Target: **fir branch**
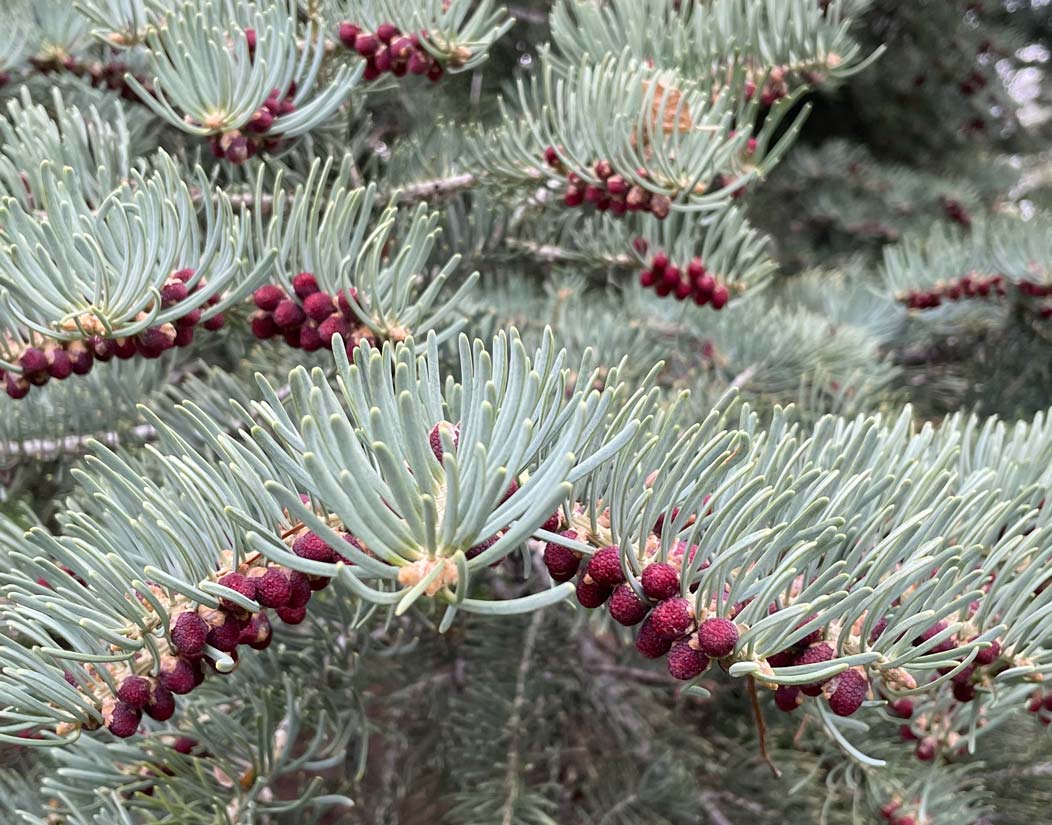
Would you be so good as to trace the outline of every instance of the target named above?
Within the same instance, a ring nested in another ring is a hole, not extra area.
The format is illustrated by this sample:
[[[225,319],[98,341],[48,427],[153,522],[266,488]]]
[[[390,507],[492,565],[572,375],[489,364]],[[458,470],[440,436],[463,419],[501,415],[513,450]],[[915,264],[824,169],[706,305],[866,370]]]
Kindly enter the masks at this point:
[[[230,161],[243,162],[257,145],[242,133],[259,134],[259,140],[273,141],[306,134],[332,115],[342,104],[361,75],[361,67],[355,72],[341,66],[326,89],[312,95],[324,52],[325,39],[323,30],[313,23],[302,48],[297,41],[295,3],[274,3],[263,9],[246,0],[238,0],[236,20],[227,19],[225,7],[217,2],[184,3],[166,17],[164,27],[148,33],[146,37],[154,82],[153,96],[131,75],[126,81],[155,114],[176,128],[197,136],[212,136]],[[186,71],[190,66],[212,74],[193,84],[186,83]],[[264,116],[263,109],[273,91],[275,103],[289,101],[274,113]],[[255,32],[251,50],[246,42],[245,29]],[[223,99],[223,90],[229,90],[228,99]]]
[[[600,62],[561,69],[543,52],[540,66],[529,87],[519,83],[517,112],[502,105],[502,127],[480,134],[472,149],[478,163],[494,178],[525,186],[541,180],[564,183],[577,195],[567,197],[567,206],[582,205],[587,187],[606,189],[608,179],[617,178],[617,200],[627,209],[630,204],[664,218],[670,210],[694,212],[723,208],[732,194],[769,173],[792,142],[807,111],[797,115],[788,129],[775,140],[775,133],[794,102],[793,95],[782,99],[761,119],[758,101],[743,102],[744,95],[729,92],[745,84],[741,72],[732,72],[729,87],[718,89],[668,70],[660,71],[622,55],[606,55]]]
[[[486,60],[495,43],[511,29],[514,23],[503,7],[498,7],[493,0],[423,0],[410,4],[393,0],[341,0],[331,12],[349,49],[357,46],[357,37],[374,35],[383,26],[394,26],[398,32],[417,32],[418,45],[445,70],[455,73],[476,69]],[[362,56],[372,56],[377,52],[375,43]],[[352,27],[353,34],[344,34],[347,26]]]
[[[1024,725],[1048,721],[1043,683],[1052,668],[1043,628],[1052,609],[1049,489],[1052,411],[1016,421],[957,414],[935,423],[901,402],[1010,405],[1047,385],[1047,224],[981,215],[1003,190],[964,166],[918,175],[914,147],[947,144],[962,112],[986,120],[1000,90],[975,94],[1026,40],[980,45],[991,10],[925,10],[925,33],[960,37],[962,59],[932,70],[919,51],[902,50],[879,77],[916,113],[918,72],[955,84],[907,134],[909,166],[892,168],[819,139],[842,128],[859,137],[884,102],[862,81],[843,91],[857,107],[844,124],[838,99],[815,98],[829,114],[774,188],[777,211],[737,208],[787,152],[803,120],[787,121],[797,84],[843,83],[876,55],[852,20],[868,0],[555,3],[549,43],[500,44],[514,20],[487,0],[252,3],[248,0],[16,2],[0,43],[0,71],[22,79],[0,124],[4,225],[0,256],[0,365],[11,402],[0,424],[0,452],[11,448],[0,530],[0,740],[21,755],[25,776],[0,775],[6,819],[103,824],[158,819],[193,822],[348,816],[347,783],[373,761],[359,819],[525,823],[771,820],[759,758],[743,751],[749,710],[766,715],[765,755],[786,771],[792,815],[840,825],[885,812],[935,825],[977,821],[994,809],[982,772],[1010,781],[1001,816],[1039,819],[1046,789],[1004,743],[1038,741]],[[876,291],[863,264],[776,280],[773,253],[801,258],[899,239]],[[174,663],[211,668],[171,723],[130,713],[123,682],[146,679],[153,706]],[[312,298],[313,345],[285,325],[253,328],[290,346],[245,343],[246,297],[266,315],[276,289],[286,322]],[[472,72],[471,80],[417,89],[357,82],[409,70],[402,30],[418,73]],[[683,687],[638,660],[659,618],[677,634],[663,663]],[[199,361],[164,355],[157,335],[189,347],[197,323],[231,327],[194,351]],[[915,10],[878,8],[868,20],[882,37],[907,38]],[[181,650],[172,622],[186,614],[207,624],[201,659]],[[262,576],[297,585],[311,608],[267,605]],[[493,113],[485,104],[519,56],[517,102]],[[118,354],[148,357],[59,385],[68,372]],[[430,111],[462,111],[465,96],[479,124],[430,127]],[[193,730],[210,755],[173,753],[173,737]],[[917,229],[938,220],[970,230],[916,240]],[[247,651],[270,640],[269,615],[286,620],[268,654]],[[646,583],[660,569],[675,579],[658,599]],[[375,728],[358,711],[357,684],[366,684]],[[487,274],[455,279],[460,254]],[[1010,135],[976,139],[977,146],[1015,149]],[[922,316],[918,294],[936,293],[944,305]],[[995,396],[983,371],[1009,376]],[[580,610],[549,609],[576,592]],[[974,753],[1013,770],[984,770]],[[912,290],[913,311],[893,306]],[[133,88],[143,106],[120,106]]]
[[[756,88],[770,78],[770,87],[761,92],[771,101],[786,92],[785,80],[820,84],[843,79],[863,70],[879,56],[883,48],[866,57],[848,34],[850,16],[864,11],[840,0],[817,4],[804,0],[755,4],[741,0],[715,0],[709,3],[668,4],[662,0],[616,0],[603,6],[558,0],[550,16],[553,43],[572,64],[588,55],[597,60],[609,53],[618,54],[627,48],[634,59],[655,61],[661,68],[673,68],[692,78],[716,74],[730,61],[726,44],[734,40],[738,59],[748,65]]]

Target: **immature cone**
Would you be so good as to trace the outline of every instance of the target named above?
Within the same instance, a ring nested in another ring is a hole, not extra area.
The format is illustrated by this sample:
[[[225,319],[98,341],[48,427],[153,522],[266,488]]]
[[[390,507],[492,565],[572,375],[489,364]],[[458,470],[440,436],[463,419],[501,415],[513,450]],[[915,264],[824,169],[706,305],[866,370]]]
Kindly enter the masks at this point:
[[[308,323],[299,328],[299,344],[302,349],[308,352],[313,352],[323,348],[329,342],[323,339],[318,328]]]
[[[163,662],[158,676],[158,681],[174,694],[181,695],[186,694],[193,690],[200,682],[203,677],[203,673],[200,668],[199,661],[192,662],[183,658],[173,658],[169,661]]]
[[[680,587],[679,573],[671,564],[658,562],[650,564],[643,569],[641,576],[641,583],[644,591],[648,598],[658,601],[670,598],[678,594]]]
[[[314,561],[329,563],[334,561],[333,549],[314,533],[308,532],[298,537],[292,547],[293,552],[299,557]]]
[[[306,607],[300,607],[296,608],[287,606],[275,609],[278,616],[285,624],[295,625],[300,623],[306,618]]]
[[[280,610],[286,608],[294,611],[305,607],[312,595],[309,577],[300,571],[289,571],[288,575],[290,586],[290,594],[287,603],[283,608],[279,607],[279,618],[281,615]]]
[[[982,666],[986,666],[991,664],[999,658],[1001,653],[1001,646],[998,641],[993,641],[990,646],[979,651],[974,660],[975,664]]]
[[[172,280],[164,285],[160,290],[162,302],[167,305],[178,303],[186,299],[189,295],[189,291],[185,283],[180,280]],[[268,287],[261,287],[262,290]]]
[[[672,647],[668,655],[668,670],[672,677],[684,681],[692,679],[704,672],[709,665],[709,658],[699,651],[693,648],[689,642],[684,641],[676,644]]]
[[[346,320],[341,316],[335,315],[331,315],[320,323],[317,329],[318,336],[323,346],[328,346],[334,335],[344,338],[348,333],[348,326]]]
[[[655,633],[665,639],[673,639],[684,634],[690,627],[694,620],[693,607],[687,599],[681,598],[672,598],[661,602],[655,607],[650,616],[650,623]]]
[[[199,654],[204,648],[209,630],[207,623],[195,612],[185,612],[178,615],[171,628],[171,637],[176,650],[183,655],[190,656]]]
[[[360,552],[366,552],[358,538],[348,533],[343,533],[342,537],[344,541]],[[353,566],[354,562],[334,550],[334,558],[336,562],[341,562],[349,566]]]
[[[355,38],[354,48],[362,57],[368,57],[376,53],[380,46],[379,38],[372,34],[360,34]]]
[[[585,573],[578,578],[576,586],[576,594],[578,601],[583,607],[590,608],[599,608],[607,599],[611,595],[612,589],[598,584],[592,581],[588,575]]]
[[[869,635],[868,641],[871,645],[878,639],[886,628],[888,623],[887,617],[881,617],[880,619],[873,628]]]
[[[252,150],[252,146],[244,136],[237,136],[231,140],[229,145],[225,151],[225,158],[229,161],[236,164],[242,164],[251,156]]]
[[[828,684],[828,700],[830,708],[836,715],[845,717],[854,714],[861,706],[866,696],[868,689],[868,681],[862,673],[855,669],[849,669],[834,677]]]
[[[653,627],[652,622],[648,619],[642,625],[637,635],[635,646],[638,652],[647,659],[656,659],[668,653],[672,645],[672,640],[658,634]]]
[[[246,644],[256,650],[264,650],[270,645],[272,633],[271,624],[265,613],[254,614],[249,622],[241,631],[239,637],[239,644]]]
[[[773,668],[778,668],[792,666],[797,655],[797,651],[791,647],[786,649],[766,656],[766,661],[769,666]]]
[[[349,49],[353,49],[357,37],[361,31],[359,27],[348,22],[340,23],[338,31],[338,37],[342,45]]]
[[[277,326],[283,329],[287,329],[301,325],[305,319],[305,314],[301,306],[292,300],[286,299],[280,302],[274,310],[273,319]]]
[[[194,327],[177,327],[175,337],[173,342],[176,347],[183,348],[192,344],[194,337]]]
[[[72,374],[72,362],[68,353],[64,350],[60,349],[56,349],[51,354],[50,363],[48,368],[48,372],[51,377],[57,380],[63,380]]]
[[[545,564],[552,579],[557,582],[565,582],[571,580],[577,573],[581,559],[575,552],[564,546],[553,543],[548,543],[545,548],[543,557]],[[559,534],[567,539],[577,539],[577,533],[572,530],[568,530]]]
[[[608,588],[612,588],[624,582],[625,578],[621,567],[620,550],[617,546],[607,546],[599,550],[591,557],[586,568],[589,577],[597,584]]]
[[[916,749],[915,754],[918,759],[922,761],[933,761],[937,748],[937,741],[930,737],[926,737],[921,740]]]
[[[110,732],[115,736],[122,738],[127,738],[135,734],[141,721],[142,711],[126,703],[118,701],[115,705],[109,722],[107,726]]]
[[[465,553],[465,557],[470,560],[476,557],[494,545],[501,535],[498,533],[471,547]],[[502,559],[496,562],[494,566],[498,565]]]
[[[782,685],[777,688],[775,692],[775,703],[779,710],[788,713],[797,709],[802,702],[801,690],[797,686],[789,685]]]
[[[140,334],[136,343],[139,354],[146,358],[155,358],[175,346],[177,333],[173,325],[167,324],[160,327],[149,328]]]
[[[811,646],[800,654],[794,662],[794,666],[815,664],[832,660],[835,655],[833,648],[827,643],[823,642]],[[824,681],[801,686],[801,690],[805,695],[813,697],[820,695]]]
[[[261,310],[269,312],[273,312],[286,297],[284,291],[276,285],[269,284],[259,287],[253,294],[253,300],[256,306]]]
[[[301,272],[293,278],[292,284],[295,294],[302,299],[306,299],[309,296],[319,291],[319,287],[316,278],[312,273],[306,272]]]
[[[624,583],[614,589],[609,601],[609,609],[611,617],[620,624],[627,626],[633,626],[643,621],[650,609],[649,605],[638,596],[630,584]]]
[[[701,623],[698,630],[698,641],[699,649],[708,656],[719,659],[728,656],[732,653],[739,638],[739,633],[735,623],[725,618],[710,618]]]
[[[48,367],[48,360],[43,350],[35,347],[27,347],[19,359],[19,363],[24,372],[27,376],[33,373],[43,373],[47,371]]]
[[[940,633],[946,630],[948,626],[947,622],[941,620],[928,628],[919,636],[912,641],[913,646],[919,646],[927,642]],[[943,640],[930,649],[930,653],[946,652],[953,649],[956,645],[953,636]]]
[[[407,66],[408,70],[411,74],[418,75],[426,75],[433,64],[430,55],[420,51],[414,51],[410,54]]]
[[[130,338],[114,339],[114,355],[121,360],[127,360],[135,356],[137,349],[134,339]]]
[[[292,587],[288,576],[278,568],[271,567],[261,576],[255,579],[256,591],[256,599],[261,606],[271,608],[283,607],[287,604],[291,595]]]
[[[549,532],[557,530],[562,522],[562,514],[561,510],[557,510],[541,525],[540,529]]]
[[[257,313],[251,317],[250,322],[251,331],[254,337],[261,340],[266,340],[280,334],[280,329],[271,314]]]
[[[92,368],[94,359],[92,352],[83,345],[75,342],[71,347],[69,353],[71,361],[71,369],[74,374],[79,375],[84,375],[90,372]]]
[[[176,319],[176,326],[183,327],[197,326],[200,322],[204,311],[200,306],[195,309],[190,309],[187,314],[182,317]]]
[[[203,325],[206,330],[211,331],[217,331],[221,329],[225,326],[225,316],[221,313],[216,315],[215,315],[205,321]]]
[[[394,38],[400,34],[399,29],[394,25],[390,23],[381,23],[376,30],[376,35],[380,41],[386,44],[391,42]]]
[[[331,578],[323,576],[313,575],[308,575],[308,578],[311,590],[315,592],[325,589],[331,583]]]
[[[715,280],[711,275],[704,274],[696,279],[695,284],[694,296],[695,302],[699,305],[703,305],[709,302],[714,298],[717,287]]]
[[[248,599],[255,600],[257,587],[255,580],[236,572],[232,572],[225,575],[218,580],[218,584],[231,589]],[[220,604],[225,610],[239,611],[245,609],[225,598],[220,598]]]
[[[178,737],[173,744],[172,747],[176,752],[186,755],[191,754],[198,744],[196,740],[189,737]]]
[[[818,627],[809,633],[808,635],[794,643],[796,647],[804,648],[809,646],[822,640],[824,635],[824,628]],[[801,629],[816,618],[816,615],[812,615],[804,619],[801,623],[797,625],[797,629]]]
[[[246,129],[251,132],[258,134],[262,134],[267,132],[272,128],[275,115],[267,108],[261,108],[255,112],[247,124]]]
[[[173,716],[176,706],[174,696],[170,690],[160,684],[153,684],[149,700],[144,708],[146,714],[158,721],[165,721]]]
[[[899,698],[889,702],[887,706],[888,712],[894,716],[904,719],[910,719],[913,714],[913,702],[908,698]]]
[[[519,489],[519,484],[517,480],[513,478],[509,486],[505,492],[499,503],[502,504],[512,497]]]
[[[335,312],[335,306],[331,297],[326,293],[319,291],[308,296],[303,302],[303,309],[308,318],[318,322],[323,321]]]
[[[5,382],[5,389],[8,396],[14,399],[20,399],[25,397],[29,392],[31,386],[27,380],[11,373],[7,373],[4,378]]]
[[[336,302],[338,310],[346,317],[350,319],[355,317],[351,301],[357,302],[359,298],[358,290],[352,286],[349,290],[339,292],[336,296]]]
[[[207,643],[221,652],[230,653],[237,649],[240,633],[243,627],[243,623],[237,619],[233,613],[225,613],[223,622],[212,625],[207,637]]]
[[[132,675],[125,678],[117,689],[117,698],[121,701],[135,709],[143,709],[150,700],[151,683],[141,676]]]
[[[455,448],[459,446],[460,427],[445,421],[440,421],[434,425],[429,434],[429,443],[433,453],[437,459],[441,462],[444,451],[440,432],[444,431],[450,433],[454,447]]]

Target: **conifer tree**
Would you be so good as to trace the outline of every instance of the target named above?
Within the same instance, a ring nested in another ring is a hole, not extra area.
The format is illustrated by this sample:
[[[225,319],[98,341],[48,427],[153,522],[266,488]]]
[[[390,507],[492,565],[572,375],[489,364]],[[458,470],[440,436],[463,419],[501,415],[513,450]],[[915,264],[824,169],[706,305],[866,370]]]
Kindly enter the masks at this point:
[[[1040,821],[1050,801],[1052,527],[1045,501],[1052,492],[1052,220],[1047,165],[1050,8],[1047,4],[870,0],[536,0],[503,7],[491,0],[7,0],[0,40],[0,370],[0,808],[4,821],[41,825],[318,823],[491,825],[883,822],[918,825]]]

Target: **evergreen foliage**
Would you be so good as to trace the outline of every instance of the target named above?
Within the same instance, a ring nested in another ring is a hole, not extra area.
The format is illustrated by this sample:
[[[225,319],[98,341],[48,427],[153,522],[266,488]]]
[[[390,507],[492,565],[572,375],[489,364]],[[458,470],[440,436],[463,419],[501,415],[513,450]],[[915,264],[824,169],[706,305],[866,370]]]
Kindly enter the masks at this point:
[[[501,7],[491,0],[8,0],[0,47],[0,665],[0,810],[6,823],[359,823],[481,825],[887,822],[914,825],[1040,821],[1052,797],[1049,767],[1052,490],[1052,259],[1048,161],[1049,4],[854,0],[541,0]]]

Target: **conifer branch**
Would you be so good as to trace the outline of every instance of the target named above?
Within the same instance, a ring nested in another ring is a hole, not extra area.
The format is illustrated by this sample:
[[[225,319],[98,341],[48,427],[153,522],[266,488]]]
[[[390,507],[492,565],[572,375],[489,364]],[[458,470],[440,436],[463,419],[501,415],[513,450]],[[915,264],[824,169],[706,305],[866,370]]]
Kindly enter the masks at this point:
[[[558,0],[546,14],[475,0],[79,0],[15,1],[0,33],[0,83],[10,92],[0,125],[0,372],[9,400],[0,421],[0,745],[0,820],[86,824],[179,821],[191,825],[347,816],[354,788],[361,821],[421,817],[467,823],[762,821],[770,792],[752,768],[779,764],[799,815],[841,825],[881,813],[894,825],[963,825],[991,813],[990,779],[1011,781],[1001,815],[1030,820],[1043,765],[1029,729],[1052,719],[1049,652],[1052,413],[1033,400],[1022,419],[930,412],[992,402],[1005,409],[1046,385],[1052,294],[1048,217],[997,214],[1006,185],[1000,168],[918,173],[921,144],[1019,148],[1008,127],[1022,123],[993,79],[1030,61],[987,15],[1036,42],[1034,10],[876,8],[869,0]],[[896,167],[848,147],[901,111],[926,112]],[[957,39],[935,64],[899,44],[920,16],[933,44]],[[778,178],[770,178],[802,129],[813,89],[822,121]],[[778,278],[779,262],[810,266],[818,250],[838,267]],[[849,82],[850,120],[820,90]],[[879,56],[885,36],[897,49],[883,72],[855,77]],[[889,242],[878,289],[867,257]],[[762,755],[741,747],[752,714]],[[495,88],[511,88],[509,100],[486,105]],[[521,42],[503,42],[520,13]]]
[[[717,72],[729,62],[727,42],[735,42],[736,58],[748,66],[753,83],[768,105],[789,91],[786,82],[817,84],[841,80],[866,68],[883,50],[866,57],[849,34],[850,15],[863,11],[839,0],[814,4],[803,0],[751,3],[746,0],[717,0],[704,4],[689,3],[671,4],[658,0],[619,0],[603,5],[558,0],[551,14],[551,29],[554,44],[570,62],[578,62],[588,53],[594,58],[605,53],[619,53],[628,47],[633,58],[652,61],[662,68],[674,68],[689,77],[703,77]]]

